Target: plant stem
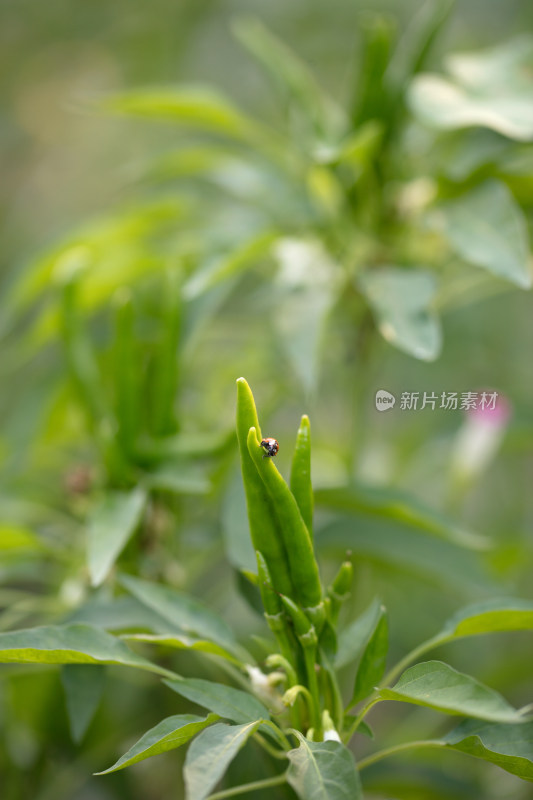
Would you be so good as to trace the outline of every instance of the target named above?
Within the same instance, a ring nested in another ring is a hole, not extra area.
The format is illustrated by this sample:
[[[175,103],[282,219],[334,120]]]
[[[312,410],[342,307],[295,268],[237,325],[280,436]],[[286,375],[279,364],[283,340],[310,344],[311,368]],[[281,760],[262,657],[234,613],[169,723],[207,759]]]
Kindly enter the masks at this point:
[[[251,791],[258,790],[280,785],[286,782],[286,773],[282,773],[281,775],[266,779],[253,782],[229,789],[210,795],[206,800],[221,800]]]
[[[385,758],[410,749],[416,749],[424,747],[444,747],[444,742],[437,740],[419,740],[392,746],[377,752],[359,761],[357,765],[359,770],[363,769]]]
[[[421,655],[438,645],[442,644],[447,640],[441,637],[436,636],[415,648],[396,664],[387,674],[384,678],[382,684],[384,686],[390,685],[404,670],[407,667]],[[371,708],[378,702],[380,702],[379,691],[375,691],[370,697],[367,703],[356,717],[351,727],[342,739],[347,743],[349,741],[357,729],[361,721]],[[349,710],[349,705],[346,710]]]
[[[357,716],[356,716],[352,725],[343,737],[344,744],[347,744],[355,733],[361,722],[370,710],[374,705],[381,701],[381,698],[374,693],[370,699]]]
[[[285,751],[277,749],[270,744],[260,733],[254,733],[253,737],[261,747],[273,757],[278,759],[282,759],[287,757]]]
[[[321,657],[323,668],[330,685],[332,698],[332,706],[331,710],[334,723],[337,729],[341,731],[344,713],[342,696],[335,671],[331,666],[328,659],[322,651],[321,653]]]
[[[392,667],[383,680],[383,686],[387,686],[393,682],[408,666],[420,656],[438,645],[445,643],[446,639],[436,636],[415,648],[410,652],[394,666]]]
[[[292,749],[288,739],[282,730],[270,720],[263,720],[263,725],[270,727],[273,729],[277,737],[282,738],[284,749],[288,750]]]
[[[312,701],[311,703],[312,720],[318,742],[322,739],[322,722],[320,710],[320,700],[317,677],[315,666],[316,660],[316,646],[312,647],[303,647],[307,674],[308,685]]]

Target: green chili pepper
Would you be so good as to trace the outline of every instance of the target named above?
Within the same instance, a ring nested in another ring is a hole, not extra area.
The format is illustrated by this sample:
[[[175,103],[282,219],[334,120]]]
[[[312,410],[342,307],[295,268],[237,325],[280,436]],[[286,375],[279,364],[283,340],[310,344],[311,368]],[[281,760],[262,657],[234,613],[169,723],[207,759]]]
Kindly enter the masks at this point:
[[[328,588],[327,593],[330,603],[329,617],[332,624],[336,625],[342,603],[349,597],[353,576],[353,566],[351,561],[346,560],[341,566],[336,576]]]
[[[321,736],[320,698],[315,664],[316,660],[318,637],[314,626],[307,616],[291,599],[281,595],[281,600],[285,609],[293,621],[296,635],[303,649],[307,678],[307,682],[312,700],[312,706],[311,713],[312,721],[318,736]]]
[[[251,427],[248,436],[248,450],[263,481],[271,500],[271,504],[280,522],[281,531],[289,563],[290,573],[295,590],[295,597],[319,631],[324,621],[325,617],[318,567],[314,554],[311,539],[293,494],[273,463],[272,458],[264,458],[255,427]]]
[[[248,433],[251,426],[260,431],[253,395],[244,377],[237,380],[237,431],[241,460],[242,474],[246,497],[251,538],[254,548],[262,553],[268,567],[274,589],[292,597],[294,592],[289,567],[288,556],[284,545],[277,515],[264,484],[250,456],[247,444]]]
[[[316,630],[306,614],[288,597],[281,594],[280,599],[285,609],[293,621],[296,635],[303,647],[316,647],[318,639],[316,634]]]
[[[282,654],[286,658],[290,661],[292,661],[291,647],[283,605],[279,594],[274,590],[270,573],[265,559],[261,552],[256,551],[256,555],[258,568],[258,583],[265,613],[265,617],[270,628],[276,637]]]
[[[297,435],[296,444],[292,462],[290,481],[290,487],[298,505],[303,519],[311,538],[313,534],[313,494],[311,480],[311,445],[310,422],[307,415],[303,415]]]

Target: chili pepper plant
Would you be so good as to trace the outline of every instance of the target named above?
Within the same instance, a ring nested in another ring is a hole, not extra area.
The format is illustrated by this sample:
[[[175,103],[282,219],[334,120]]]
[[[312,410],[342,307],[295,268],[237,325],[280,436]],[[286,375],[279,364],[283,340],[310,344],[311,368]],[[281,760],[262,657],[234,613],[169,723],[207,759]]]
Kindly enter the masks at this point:
[[[364,613],[339,625],[341,607],[350,595],[354,569],[348,553],[328,587],[322,585],[313,544],[313,493],[311,479],[311,431],[309,417],[303,416],[297,433],[289,482],[279,473],[273,457],[261,447],[262,435],[252,392],[244,377],[237,380],[237,434],[251,539],[257,557],[257,572],[246,572],[246,577],[259,591],[270,636],[261,659],[254,657],[222,618],[193,598],[130,576],[122,575],[120,585],[150,609],[160,622],[149,631],[113,635],[100,627],[80,622],[0,633],[0,661],[24,664],[63,664],[66,685],[76,670],[86,670],[85,691],[91,692],[100,664],[115,664],[150,672],[171,690],[206,710],[203,715],[186,713],[168,716],[142,735],[113,765],[97,774],[103,776],[189,743],[183,773],[187,800],[215,800],[267,790],[269,797],[295,797],[305,800],[355,800],[364,796],[365,777],[379,761],[407,751],[428,749],[458,752],[489,762],[526,781],[533,781],[533,722],[528,707],[515,708],[500,693],[441,660],[425,660],[426,654],[455,640],[490,633],[533,628],[533,603],[519,599],[489,600],[460,610],[433,636],[387,669],[388,625],[386,608],[374,598]],[[382,747],[379,742],[385,737],[378,720],[374,730],[371,711],[379,704],[393,702],[422,706],[461,720],[435,726],[439,733]],[[224,681],[182,676],[173,669],[144,656],[137,648],[151,646],[195,651],[216,662]],[[218,786],[240,749],[254,744],[264,753],[269,774],[245,784]],[[341,677],[349,666],[352,673],[349,681]]]

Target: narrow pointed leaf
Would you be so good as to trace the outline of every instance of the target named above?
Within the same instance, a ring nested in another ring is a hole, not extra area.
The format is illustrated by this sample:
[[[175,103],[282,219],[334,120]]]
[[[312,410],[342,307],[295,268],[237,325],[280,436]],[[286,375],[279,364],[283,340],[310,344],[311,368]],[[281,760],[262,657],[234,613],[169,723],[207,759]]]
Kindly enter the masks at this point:
[[[274,231],[262,231],[237,246],[228,254],[207,263],[204,268],[193,273],[191,277],[184,286],[183,293],[184,298],[189,301],[221,284],[253,267],[267,256],[279,234]]]
[[[518,598],[494,598],[472,604],[456,612],[444,625],[440,632],[424,643],[418,650],[419,655],[447,643],[458,639],[485,634],[507,632],[521,630],[533,630],[533,601]]]
[[[311,127],[316,126],[319,132],[323,134],[339,132],[344,128],[345,123],[342,112],[333,102],[330,97],[317,83],[308,67],[284,42],[280,40],[257,19],[241,19],[233,26],[237,37],[265,69],[280,89],[291,98],[299,109],[306,116]]]
[[[47,626],[27,629],[0,634],[0,663],[95,664],[101,663],[126,665],[150,671],[169,677],[174,677],[173,673],[152,663],[130,650],[124,642],[103,630],[88,624],[79,623],[62,626]]]
[[[486,550],[491,545],[487,538],[460,525],[446,515],[432,508],[421,500],[405,491],[389,487],[385,488],[361,484],[350,485],[350,486],[318,490],[315,495],[317,505],[355,513],[364,512],[374,516],[401,522],[429,535],[446,540],[471,550]]]
[[[222,723],[218,723],[202,732],[192,743],[187,753],[184,770],[184,776],[186,791],[186,800],[204,800],[222,777],[230,763],[249,738],[261,724],[259,720],[241,725],[232,726]]]
[[[379,617],[375,628],[363,652],[356,676],[353,695],[349,705],[352,706],[369,695],[379,683],[384,674],[388,649],[388,621],[385,608],[381,607]]]
[[[193,634],[212,641],[229,650],[238,657],[243,652],[235,640],[233,632],[227,623],[214,612],[202,605],[199,601],[192,597],[169,587],[138,579],[131,576],[121,575],[120,582],[135,598],[167,620],[170,626],[169,632],[174,633],[180,630],[187,634]]]
[[[342,631],[339,637],[338,645],[338,649],[335,660],[335,666],[338,669],[358,660],[363,652],[375,629],[380,618],[381,610],[381,603],[375,598],[368,608],[349,626]]]
[[[130,492],[108,492],[98,504],[92,509],[88,523],[87,540],[87,554],[89,571],[92,585],[97,587],[104,581],[120,553],[140,523],[145,508],[147,497],[145,490],[139,487]]]
[[[524,717],[499,694],[470,676],[459,672],[443,662],[431,661],[418,664],[406,670],[392,689],[380,689],[380,696],[386,700],[397,700],[427,707],[449,714],[463,715],[485,720],[510,723],[523,721]]]
[[[290,764],[287,776],[287,781],[301,800],[358,800],[363,796],[359,777],[352,753],[342,744],[334,741],[312,743],[299,733],[300,746],[288,753]]]
[[[244,691],[222,684],[200,679],[189,678],[165,681],[166,685],[174,691],[191,701],[225,718],[237,723],[243,723],[261,719],[269,719],[270,714],[266,707],[252,695]]]
[[[173,87],[156,87],[128,92],[109,98],[104,105],[107,109],[121,113],[160,119],[165,119],[208,132],[238,138],[247,138],[255,125],[249,120],[222,95],[206,87],[184,85]]]
[[[316,540],[318,550],[340,558],[348,548],[352,551],[356,559],[384,564],[407,575],[411,575],[433,586],[437,583],[448,591],[470,593],[475,589],[494,593],[497,587],[481,564],[478,556],[451,542],[432,536],[425,536],[419,531],[399,521],[395,525],[372,514],[361,513],[339,516],[319,530]]]
[[[533,781],[533,721],[521,724],[509,724],[485,723],[474,720],[466,720],[445,736],[443,741],[448,747],[495,764],[507,771],[527,781]]]
[[[470,605],[454,614],[445,624],[443,628],[435,638],[437,644],[465,637],[497,632],[521,630],[533,630],[533,601],[517,598],[494,598],[489,600]]]
[[[120,638],[131,641],[142,641],[157,645],[180,649],[196,651],[217,656],[229,661],[238,666],[241,666],[243,662],[234,657],[232,654],[217,644],[210,641],[185,636],[187,635],[169,634],[154,634],[138,633],[136,634],[125,634]]]
[[[176,715],[166,718],[145,733],[134,745],[109,768],[96,774],[101,775],[119,770],[143,760],[179,747],[187,742],[207,727],[214,723],[219,717],[215,714],[210,714],[204,718],[193,715]]]
[[[65,695],[67,710],[72,737],[75,742],[80,743],[97,709],[101,699],[105,683],[105,670],[104,666],[77,664],[65,664],[61,671],[61,678]]]

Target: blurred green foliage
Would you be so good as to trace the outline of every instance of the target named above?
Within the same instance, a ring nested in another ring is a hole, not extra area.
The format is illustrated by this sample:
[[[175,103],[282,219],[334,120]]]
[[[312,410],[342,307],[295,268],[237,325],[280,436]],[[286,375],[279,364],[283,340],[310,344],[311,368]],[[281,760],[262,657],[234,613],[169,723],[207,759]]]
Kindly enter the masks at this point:
[[[233,432],[233,380],[243,373],[253,382],[280,450],[277,463],[288,473],[287,443],[303,406],[313,419],[316,539],[325,579],[330,580],[346,548],[354,552],[355,585],[346,620],[378,594],[389,608],[392,652],[397,656],[435,631],[459,602],[508,593],[529,596],[532,441],[530,352],[532,339],[530,230],[533,184],[532,39],[517,35],[532,26],[528,3],[443,5],[391,4],[361,8],[346,2],[293,4],[159,0],[147,8],[116,2],[75,9],[60,0],[44,4],[5,2],[2,14],[3,265],[1,318],[0,629],[73,621],[89,622],[114,631],[157,630],[149,603],[117,583],[114,563],[120,556],[120,571],[169,584],[217,609],[247,645],[250,632],[263,636],[256,595],[239,570],[255,568],[236,465],[237,447]],[[96,714],[79,749],[68,732],[69,676],[2,667],[0,775],[5,798],[159,798],[177,794],[180,754],[105,778],[88,778],[168,713],[168,698],[149,676],[110,671],[105,684],[86,688]],[[376,770],[365,785],[371,798],[393,791],[395,797],[528,797],[517,781],[446,756]],[[492,458],[461,470],[469,421],[458,411],[375,411],[377,389],[400,393],[498,390],[511,407]],[[454,648],[458,664],[504,692],[516,704],[529,701],[531,641],[525,636]],[[219,669],[193,652],[165,655],[164,664],[215,679]],[[434,718],[415,711],[397,726],[394,741],[434,728]],[[239,783],[269,772],[258,750],[253,775],[239,757],[232,768]],[[172,712],[191,709],[176,699]]]

